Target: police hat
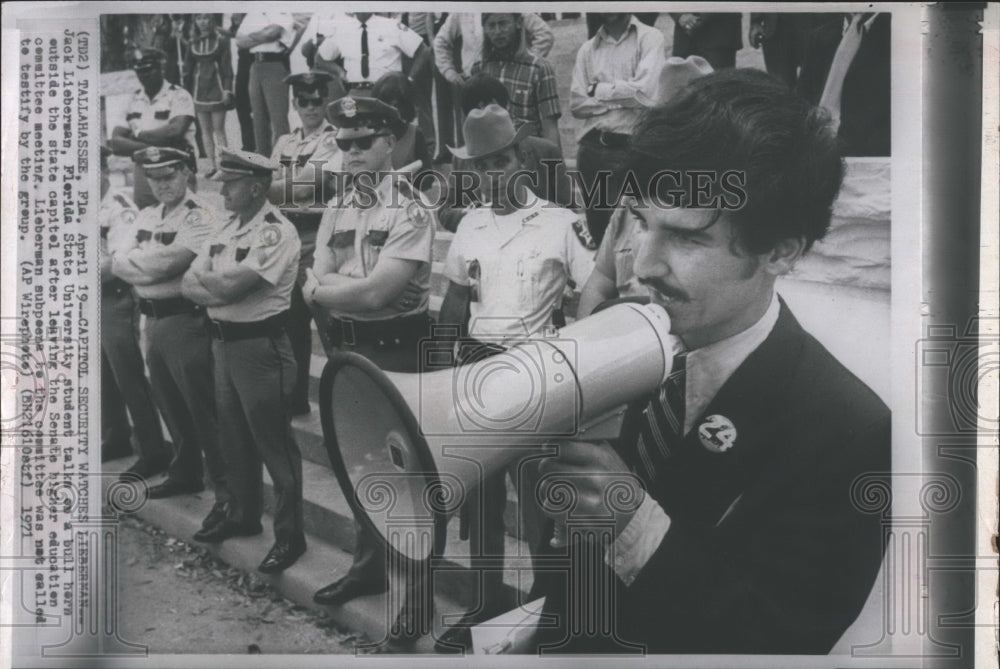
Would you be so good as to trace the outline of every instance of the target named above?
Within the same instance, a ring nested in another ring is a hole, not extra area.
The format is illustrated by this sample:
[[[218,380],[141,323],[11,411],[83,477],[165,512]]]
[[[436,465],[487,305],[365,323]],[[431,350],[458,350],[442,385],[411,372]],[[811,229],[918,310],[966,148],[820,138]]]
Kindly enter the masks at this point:
[[[276,162],[259,154],[243,151],[222,149],[220,153],[219,169],[211,179],[217,181],[231,181],[248,177],[272,177],[275,170],[279,169],[280,165]]]
[[[330,103],[327,108],[327,118],[338,128],[337,139],[353,139],[373,135],[387,129],[395,133],[404,122],[395,108],[378,99],[365,97],[355,98],[347,96]]]
[[[142,167],[147,176],[158,176],[161,168],[171,168],[172,172],[179,165],[190,165],[193,161],[193,157],[190,152],[171,147],[164,147],[150,146],[132,153],[135,164]]]
[[[314,70],[293,74],[287,75],[282,82],[291,86],[294,94],[317,92],[321,95],[325,94],[327,85],[330,82],[334,79],[331,74],[321,71]]]
[[[137,71],[148,71],[154,69],[160,69],[166,60],[166,55],[162,50],[154,48],[136,48],[132,54],[133,60],[133,69]]]

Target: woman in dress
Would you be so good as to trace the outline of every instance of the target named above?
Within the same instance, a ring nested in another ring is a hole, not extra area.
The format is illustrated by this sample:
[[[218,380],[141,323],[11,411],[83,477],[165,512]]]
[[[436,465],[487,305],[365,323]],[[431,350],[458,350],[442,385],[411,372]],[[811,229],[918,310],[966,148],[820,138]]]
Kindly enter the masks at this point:
[[[201,127],[207,156],[210,161],[210,169],[206,176],[213,176],[217,169],[217,150],[227,146],[225,126],[226,112],[234,105],[232,57],[229,39],[218,32],[216,17],[212,14],[195,14],[193,31],[187,46],[187,56],[184,61],[184,80],[194,99],[197,121]]]

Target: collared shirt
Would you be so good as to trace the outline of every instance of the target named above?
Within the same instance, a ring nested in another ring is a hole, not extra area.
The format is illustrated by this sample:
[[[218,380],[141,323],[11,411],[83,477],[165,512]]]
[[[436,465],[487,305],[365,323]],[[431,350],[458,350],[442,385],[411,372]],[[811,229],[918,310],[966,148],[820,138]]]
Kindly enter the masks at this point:
[[[473,65],[482,59],[483,32],[481,14],[463,13],[450,13],[433,40],[436,66],[446,76],[451,71],[458,71],[470,77]],[[523,20],[522,42],[529,53],[543,59],[547,57],[554,43],[554,35],[546,22],[536,13],[526,13],[521,15]]]
[[[291,46],[295,37],[293,17],[289,13],[281,12],[251,12],[246,15],[237,32],[238,37],[245,36],[266,28],[271,25],[278,25],[281,30],[280,36],[275,40],[248,48],[250,53],[283,53]]]
[[[336,144],[336,127],[325,121],[309,135],[305,135],[303,128],[298,128],[289,133],[279,137],[273,149],[271,157],[283,165],[278,173],[283,178],[298,181],[295,176],[307,163],[322,162],[317,169],[323,172],[341,170],[342,154]],[[311,198],[303,204],[311,204]],[[284,167],[285,163],[290,163],[289,167]],[[289,207],[296,203],[288,203]]]
[[[593,250],[587,247],[592,243],[582,216],[537,198],[533,204],[508,216],[496,216],[491,208],[476,209],[467,214],[456,232],[448,252],[444,272],[448,279],[461,286],[469,286],[477,299],[471,303],[470,336],[494,341],[535,335],[551,324],[551,314],[560,304],[567,282],[571,279],[582,287],[593,268]]]
[[[433,240],[436,222],[432,211],[425,200],[416,201],[423,196],[406,182],[386,176],[373,191],[363,192],[354,189],[340,198],[336,196],[324,214],[317,233],[316,247],[327,246],[333,254],[336,274],[362,279],[370,275],[382,257],[419,261],[422,265],[408,282],[408,287],[417,289],[421,295],[420,303],[409,309],[404,309],[395,301],[380,309],[362,312],[344,312],[330,310],[334,316],[362,321],[376,321],[424,313],[428,310]]]
[[[132,248],[138,248],[145,252],[172,251],[180,247],[197,254],[206,240],[210,238],[221,226],[221,214],[197,194],[188,192],[180,203],[164,216],[164,204],[152,205],[141,210],[131,225],[134,235],[120,235],[122,242],[115,241],[114,253],[126,253]],[[182,271],[159,283],[134,287],[140,298],[159,299],[181,296]]]
[[[505,86],[509,94],[508,110],[517,128],[527,123],[535,123],[537,127],[535,134],[540,134],[540,120],[560,117],[561,112],[554,70],[548,61],[537,57],[522,49],[513,55],[502,58],[481,61],[474,65],[473,74],[484,73],[500,80]]]
[[[581,46],[577,54],[571,86],[570,106],[573,116],[582,120],[577,132],[578,140],[594,129],[622,134],[630,134],[644,110],[658,103],[659,78],[665,62],[664,36],[659,30],[643,24],[633,16],[627,28],[618,40],[611,39],[602,25],[593,37]],[[596,83],[594,96],[587,95],[589,87]]]
[[[222,306],[210,306],[207,310],[209,317],[215,320],[234,322],[255,322],[277,315],[290,309],[291,295],[297,274],[301,244],[295,227],[270,203],[265,203],[252,219],[243,225],[237,215],[232,215],[218,232],[201,247],[200,254],[208,254],[214,271],[224,272],[239,267],[249,268],[265,280],[235,302]]]
[[[634,261],[638,246],[636,235],[638,229],[638,222],[629,212],[628,207],[620,206],[613,211],[595,260],[595,269],[614,283],[619,297],[647,295],[648,291],[638,282],[634,272]]]
[[[400,23],[389,18],[372,15],[365,24],[367,28],[369,53],[369,74],[365,78],[361,72],[361,51],[362,25],[355,17],[349,17],[329,24],[333,29],[320,46],[317,53],[320,58],[328,61],[343,56],[347,79],[351,83],[366,81],[374,82],[389,72],[402,72],[402,56],[413,57],[423,41],[419,34]]]
[[[708,405],[725,383],[753,351],[765,341],[776,324],[780,310],[777,294],[773,292],[770,304],[762,317],[747,329],[728,338],[688,352],[685,379],[685,435],[689,432]],[[605,559],[613,568],[626,585],[631,584],[659,546],[670,525],[670,518],[653,498],[646,495],[635,515],[606,554]]]
[[[151,101],[142,87],[137,89],[129,103],[126,113],[126,121],[134,135],[144,131],[157,129],[167,124],[172,118],[186,116],[194,118],[195,114],[193,97],[181,87],[165,81]],[[193,122],[183,137],[188,145],[194,147],[195,127]]]

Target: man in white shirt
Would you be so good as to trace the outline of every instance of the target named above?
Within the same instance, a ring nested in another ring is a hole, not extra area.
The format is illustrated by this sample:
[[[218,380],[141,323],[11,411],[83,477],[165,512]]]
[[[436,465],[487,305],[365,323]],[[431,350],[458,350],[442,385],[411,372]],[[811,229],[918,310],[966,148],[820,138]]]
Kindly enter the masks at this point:
[[[256,152],[269,157],[275,140],[289,132],[288,114],[289,106],[288,91],[283,79],[289,74],[288,51],[295,40],[294,23],[291,14],[283,12],[253,12],[247,14],[240,25],[235,37],[238,48],[248,49],[253,59],[249,77],[249,90],[253,120]]]
[[[317,69],[329,68],[329,63],[342,59],[345,87],[354,94],[370,96],[370,91],[378,79],[390,72],[403,72],[402,59],[404,55],[413,60],[409,71],[404,73],[412,80],[419,79],[431,63],[432,57],[428,48],[418,34],[397,21],[370,13],[355,13],[347,15],[344,20],[331,23],[331,30],[317,50]]]

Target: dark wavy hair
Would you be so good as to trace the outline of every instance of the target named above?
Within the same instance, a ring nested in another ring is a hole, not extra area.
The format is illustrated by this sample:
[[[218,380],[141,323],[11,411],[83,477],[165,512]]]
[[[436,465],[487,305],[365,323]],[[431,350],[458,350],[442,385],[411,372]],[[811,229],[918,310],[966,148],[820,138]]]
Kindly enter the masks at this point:
[[[479,73],[468,79],[461,87],[461,106],[464,114],[468,114],[473,109],[479,108],[491,102],[495,102],[502,107],[507,108],[509,103],[509,94],[506,87],[499,79],[484,73]]]
[[[396,108],[405,123],[411,123],[416,118],[415,97],[415,88],[412,82],[402,72],[391,72],[382,76],[374,85],[372,89],[372,96]]]
[[[635,129],[623,167],[635,176],[641,195],[664,201],[663,192],[649,192],[654,175],[668,169],[680,172],[707,171],[719,175],[732,171],[743,174],[746,198],[741,207],[729,212],[741,246],[751,253],[764,253],[785,237],[803,237],[806,241],[806,250],[825,235],[829,227],[833,202],[841,187],[844,168],[834,131],[830,127],[828,114],[791,91],[784,83],[758,69],[726,69],[698,78],[669,101],[646,112]]]

